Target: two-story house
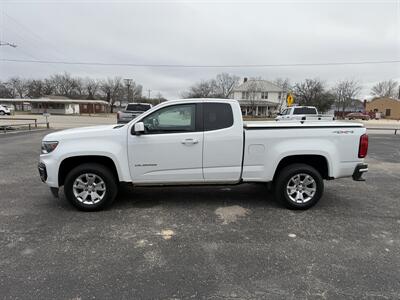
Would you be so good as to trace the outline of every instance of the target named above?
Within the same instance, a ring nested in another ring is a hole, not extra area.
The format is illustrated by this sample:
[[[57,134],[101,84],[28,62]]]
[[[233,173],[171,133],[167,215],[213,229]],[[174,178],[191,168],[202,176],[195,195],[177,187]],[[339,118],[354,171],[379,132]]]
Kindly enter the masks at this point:
[[[286,92],[278,86],[266,80],[257,80],[244,78],[243,83],[241,84],[233,90],[231,97],[239,102],[242,110],[242,114],[246,116],[248,115],[253,116],[269,116],[285,106]]]

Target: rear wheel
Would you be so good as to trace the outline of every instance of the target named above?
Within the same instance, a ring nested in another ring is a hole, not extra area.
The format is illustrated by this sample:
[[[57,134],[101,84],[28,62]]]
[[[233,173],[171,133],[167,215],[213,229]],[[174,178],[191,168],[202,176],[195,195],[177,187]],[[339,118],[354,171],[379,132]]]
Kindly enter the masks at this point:
[[[67,200],[74,206],[80,210],[87,211],[95,211],[103,209],[113,202],[117,194],[118,187],[115,178],[109,169],[100,164],[88,163],[76,167],[69,172],[65,180],[64,190]]]
[[[276,186],[275,195],[278,200],[287,207],[291,209],[308,209],[317,203],[322,196],[324,187],[323,180],[319,172],[314,168],[305,164],[294,164],[288,166],[281,170],[276,180]]]

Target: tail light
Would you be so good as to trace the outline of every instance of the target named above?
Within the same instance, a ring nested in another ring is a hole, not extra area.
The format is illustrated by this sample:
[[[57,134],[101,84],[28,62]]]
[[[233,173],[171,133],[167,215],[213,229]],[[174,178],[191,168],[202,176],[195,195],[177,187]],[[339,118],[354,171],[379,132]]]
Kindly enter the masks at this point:
[[[367,154],[368,148],[368,136],[367,134],[363,134],[360,138],[359,148],[358,155],[359,158],[365,158]]]

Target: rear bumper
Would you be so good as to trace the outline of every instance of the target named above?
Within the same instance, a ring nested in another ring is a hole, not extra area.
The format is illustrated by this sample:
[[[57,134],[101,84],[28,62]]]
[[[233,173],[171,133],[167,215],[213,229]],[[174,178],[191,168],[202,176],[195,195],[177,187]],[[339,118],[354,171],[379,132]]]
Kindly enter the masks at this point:
[[[365,181],[365,179],[361,177],[364,173],[368,172],[368,164],[364,163],[359,163],[355,168],[354,172],[352,176],[353,180],[358,181]]]

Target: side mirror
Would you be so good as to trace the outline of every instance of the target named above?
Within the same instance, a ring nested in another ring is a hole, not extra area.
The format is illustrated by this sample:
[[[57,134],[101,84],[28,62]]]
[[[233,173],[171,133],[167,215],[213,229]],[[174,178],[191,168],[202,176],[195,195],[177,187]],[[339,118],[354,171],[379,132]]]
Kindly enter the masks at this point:
[[[138,122],[134,124],[134,130],[135,134],[139,134],[140,136],[140,134],[145,132],[145,130],[144,123],[142,122]]]

